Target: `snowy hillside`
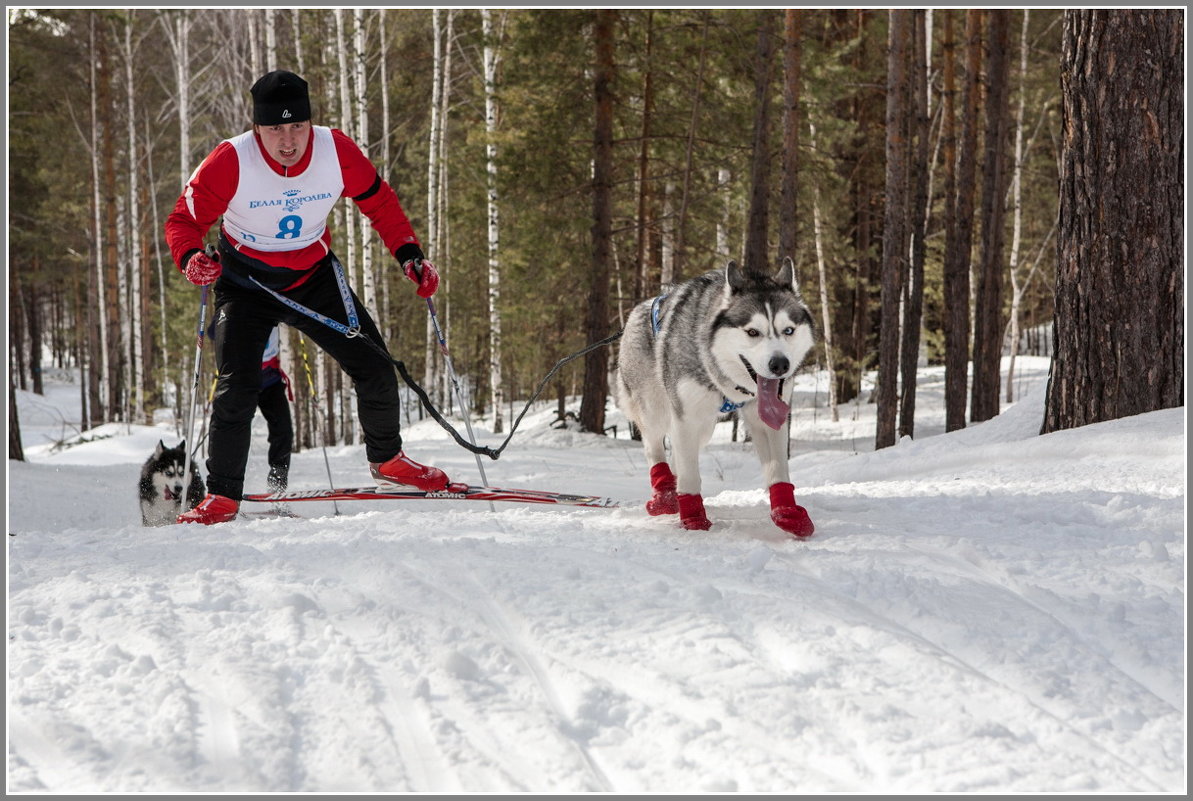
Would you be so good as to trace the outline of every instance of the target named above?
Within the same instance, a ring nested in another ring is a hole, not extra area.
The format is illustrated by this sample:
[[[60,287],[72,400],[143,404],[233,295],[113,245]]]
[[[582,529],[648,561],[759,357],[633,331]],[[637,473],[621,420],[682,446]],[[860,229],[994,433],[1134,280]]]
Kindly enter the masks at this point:
[[[798,543],[770,524],[755,456],[723,426],[702,463],[711,532],[688,532],[641,509],[649,487],[640,446],[626,438],[608,439],[552,428],[548,409],[529,415],[504,456],[484,464],[490,484],[597,494],[623,502],[616,510],[450,501],[295,503],[303,519],[245,519],[219,526],[142,528],[135,501],[138,469],[160,438],[176,443],[174,427],[110,426],[87,433],[90,443],[52,449],[77,416],[77,386],[55,382],[44,397],[18,394],[27,463],[8,462],[8,791],[55,793],[306,792],[1161,792],[1186,792],[1185,601],[1186,442],[1183,407],[1040,437],[1047,360],[1021,357],[1016,401],[989,423],[943,435],[942,373],[923,371],[918,439],[874,453],[874,406],[847,404],[834,424],[823,407],[824,377],[806,376],[799,387],[791,464],[797,496],[818,527],[814,538]],[[475,460],[429,420],[404,429],[410,455],[479,484]],[[337,486],[368,484],[363,445],[326,451]],[[290,486],[316,489],[329,483],[322,449],[296,454]],[[247,490],[265,490],[264,423],[258,417]],[[500,440],[474,421],[481,441]]]

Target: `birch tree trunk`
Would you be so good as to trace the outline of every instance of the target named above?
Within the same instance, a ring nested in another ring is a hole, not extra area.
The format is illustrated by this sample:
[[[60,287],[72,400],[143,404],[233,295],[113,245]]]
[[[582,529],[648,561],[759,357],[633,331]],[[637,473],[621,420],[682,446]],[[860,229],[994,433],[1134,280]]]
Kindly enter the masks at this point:
[[[1009,257],[1008,274],[1011,284],[1011,305],[1008,342],[1009,354],[1005,401],[1013,402],[1013,378],[1020,336],[1019,319],[1022,295],[1018,275],[1018,265],[1022,234],[1022,204],[1023,134],[1026,99],[1026,82],[1028,35],[1030,12],[1026,7],[1022,13],[1020,44],[1019,87],[1014,123],[1013,170],[1011,180],[1012,238]]]
[[[488,214],[489,289],[488,293],[489,315],[490,363],[489,368],[490,400],[493,416],[492,430],[496,435],[504,431],[503,421],[504,391],[502,372],[502,331],[500,311],[501,283],[499,240],[499,212],[497,182],[497,147],[496,142],[498,107],[496,86],[498,62],[498,50],[493,27],[491,9],[482,9],[483,52],[485,89],[486,159]]]
[[[155,379],[161,389],[161,403],[173,408],[174,404],[173,394],[168,389],[173,385],[168,379],[169,358],[166,293],[165,275],[166,267],[161,248],[162,238],[156,234],[163,230],[159,217],[158,204],[150,202],[148,206],[151,214],[151,229],[155,235],[150,239],[153,243],[153,257],[156,265],[157,289],[159,301],[160,327],[158,341],[161,363]],[[147,116],[144,122],[144,146],[146,157],[147,179],[150,187],[156,186],[153,153],[153,140],[150,133],[150,124]]]
[[[265,73],[263,62],[258,29],[259,23],[256,11],[250,9],[245,12],[250,50],[250,65],[252,72],[253,80]]]
[[[354,11],[355,30],[353,63],[355,76],[355,101],[357,125],[357,139],[366,156],[369,156],[369,119],[367,97],[366,58],[366,28],[363,9],[357,7]],[[360,232],[362,260],[361,271],[364,304],[371,310],[376,310],[376,279],[374,273],[374,250],[370,222],[365,215],[356,210]]]
[[[382,153],[382,163],[380,172],[383,179],[389,181],[391,173],[391,143],[388,68],[387,54],[389,49],[385,22],[387,15],[386,10],[380,10],[377,15],[380,45],[380,65],[379,76],[382,107],[381,133]],[[379,324],[388,341],[395,339],[395,327],[392,321],[390,294],[390,281],[386,279],[386,268],[390,263],[384,252],[380,259],[378,282],[380,286],[380,293],[378,313]]]
[[[191,121],[190,98],[190,32],[193,23],[187,10],[179,10],[173,18],[173,26],[165,16],[160,19],[161,26],[171,50],[176,90],[179,126],[179,185],[184,187],[193,169],[191,164],[190,125]]]
[[[829,386],[829,404],[832,422],[839,422],[839,413],[837,397],[837,384],[834,357],[833,331],[830,307],[826,261],[824,253],[824,238],[821,214],[819,184],[813,181],[813,219],[814,241],[819,280],[819,295],[822,313],[823,339],[826,369]],[[809,118],[809,145],[814,153],[817,149],[815,124]]]
[[[441,11],[437,7],[432,13],[433,43],[433,73],[430,129],[428,147],[427,196],[427,236],[423,241],[424,253],[434,262],[438,257],[435,247],[438,237],[439,157],[438,152],[441,117],[441,102],[444,90]],[[425,373],[423,385],[431,392],[438,386],[437,349],[436,335],[432,321],[428,315],[426,323]]]
[[[271,71],[279,68],[277,57],[276,14],[276,9],[268,6],[264,11],[265,56],[265,60],[263,72]]]
[[[664,183],[662,223],[659,232],[661,237],[660,258],[660,282],[662,286],[668,286],[676,281],[676,234],[674,221],[676,217],[674,205],[675,183],[669,180]]]
[[[336,33],[335,44],[338,62],[340,98],[340,129],[351,138],[355,138],[353,127],[351,73],[348,60],[348,47],[343,8],[336,8],[334,12]],[[349,283],[355,290],[360,286],[357,277],[355,244],[354,205],[346,202],[339,205],[342,210],[342,229],[344,237],[344,265]]]
[[[335,8],[334,13],[336,35],[334,42],[335,55],[339,73],[339,109],[340,129],[349,137],[354,137],[353,128],[351,74],[348,61],[348,47],[343,8]],[[356,264],[354,203],[345,202],[340,204],[340,229],[343,235],[342,264],[345,270],[348,283],[355,290],[360,289]],[[341,374],[333,370],[328,370],[338,385],[337,402],[339,408],[340,433],[345,443],[354,443],[358,431],[356,405],[351,402],[351,389]]]
[[[722,262],[726,262],[730,259],[729,231],[732,199],[730,188],[731,173],[727,168],[718,168],[717,181],[718,193],[723,199],[721,214],[716,226],[716,250],[718,259]]]
[[[146,422],[145,398],[144,354],[142,307],[142,271],[138,174],[139,163],[136,132],[136,122],[133,29],[135,15],[133,9],[127,9],[126,15],[124,51],[127,111],[128,166],[129,178],[128,195],[129,201],[129,277],[130,303],[128,308],[131,339],[130,387],[132,392],[131,403],[132,421]]]
[[[293,36],[295,55],[295,60],[298,74],[305,75],[305,66],[302,47],[301,26],[301,10],[297,7],[292,10],[292,18]]]
[[[450,240],[449,219],[447,214],[449,193],[448,182],[448,169],[447,134],[451,96],[452,66],[454,47],[454,32],[455,10],[449,10],[447,15],[440,114],[439,139],[437,150],[439,169],[437,208],[437,241],[435,249],[441,262],[446,262],[450,253]],[[443,311],[440,317],[440,325],[444,332],[445,341],[451,341],[450,275],[441,281],[439,296]],[[440,371],[441,397],[450,411],[453,407],[455,398],[451,385],[451,377],[446,368],[446,358]]]
[[[95,268],[90,280],[94,282],[92,292],[88,293],[92,302],[87,305],[88,329],[92,331],[98,330],[98,353],[95,349],[97,338],[89,336],[89,404],[90,416],[84,422],[84,427],[88,428],[104,422],[106,402],[107,352],[107,333],[102,317],[104,290],[102,203],[100,189],[100,125],[98,113],[98,48],[96,26],[96,16],[93,12],[89,17],[89,47],[91,55],[89,67],[90,89],[90,119],[91,127],[89,144],[92,172],[93,243]]]

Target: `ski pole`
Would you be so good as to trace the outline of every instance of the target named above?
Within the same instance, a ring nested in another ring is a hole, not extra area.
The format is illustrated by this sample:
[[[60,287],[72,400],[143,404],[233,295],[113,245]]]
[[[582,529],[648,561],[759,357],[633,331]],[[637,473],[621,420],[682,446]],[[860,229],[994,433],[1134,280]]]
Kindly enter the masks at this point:
[[[439,323],[434,302],[429,296],[426,300],[433,325],[444,359],[449,378],[453,386],[470,441],[475,446],[476,442],[467,408],[463,398],[459,382],[455,373],[444,335]],[[489,486],[479,453],[474,452],[478,469],[480,473],[483,486]],[[490,502],[491,511],[495,510]]]
[[[299,337],[299,341],[302,352],[302,357],[308,384],[309,391],[314,402],[312,406],[318,418],[318,401],[306,349],[304,338],[300,332]],[[335,486],[331,472],[326,446],[325,437],[321,437],[322,443],[322,449],[329,482],[329,486],[334,492]],[[341,515],[337,504],[333,499],[333,506],[336,516]]]
[[[209,288],[209,284],[202,286],[193,377],[189,414],[185,435],[185,439],[189,440],[192,438],[201,364],[201,357],[205,335],[205,325]],[[192,448],[187,448],[184,460],[183,480],[184,488],[180,509],[184,512],[189,510],[189,492]],[[208,244],[207,249],[207,255],[213,259],[217,258],[214,247]]]

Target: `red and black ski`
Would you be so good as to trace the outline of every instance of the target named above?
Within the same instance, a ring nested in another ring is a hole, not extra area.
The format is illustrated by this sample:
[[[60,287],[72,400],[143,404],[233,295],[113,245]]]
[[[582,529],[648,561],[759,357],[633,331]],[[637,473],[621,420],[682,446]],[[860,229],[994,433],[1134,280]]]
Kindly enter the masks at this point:
[[[501,501],[603,508],[613,508],[619,505],[610,498],[535,490],[509,489],[459,484],[449,484],[447,488],[437,491],[426,491],[411,487],[366,487],[306,490],[293,490],[277,493],[243,495],[243,501],[277,503],[308,501],[394,500],[458,500]]]

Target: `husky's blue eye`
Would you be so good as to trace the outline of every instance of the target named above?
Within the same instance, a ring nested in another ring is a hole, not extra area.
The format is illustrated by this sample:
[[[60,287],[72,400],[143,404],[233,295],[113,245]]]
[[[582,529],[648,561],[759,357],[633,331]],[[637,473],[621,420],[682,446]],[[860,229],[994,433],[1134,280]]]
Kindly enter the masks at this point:
[[[783,330],[783,334],[786,336],[791,336],[795,331],[795,327],[788,327]]]

